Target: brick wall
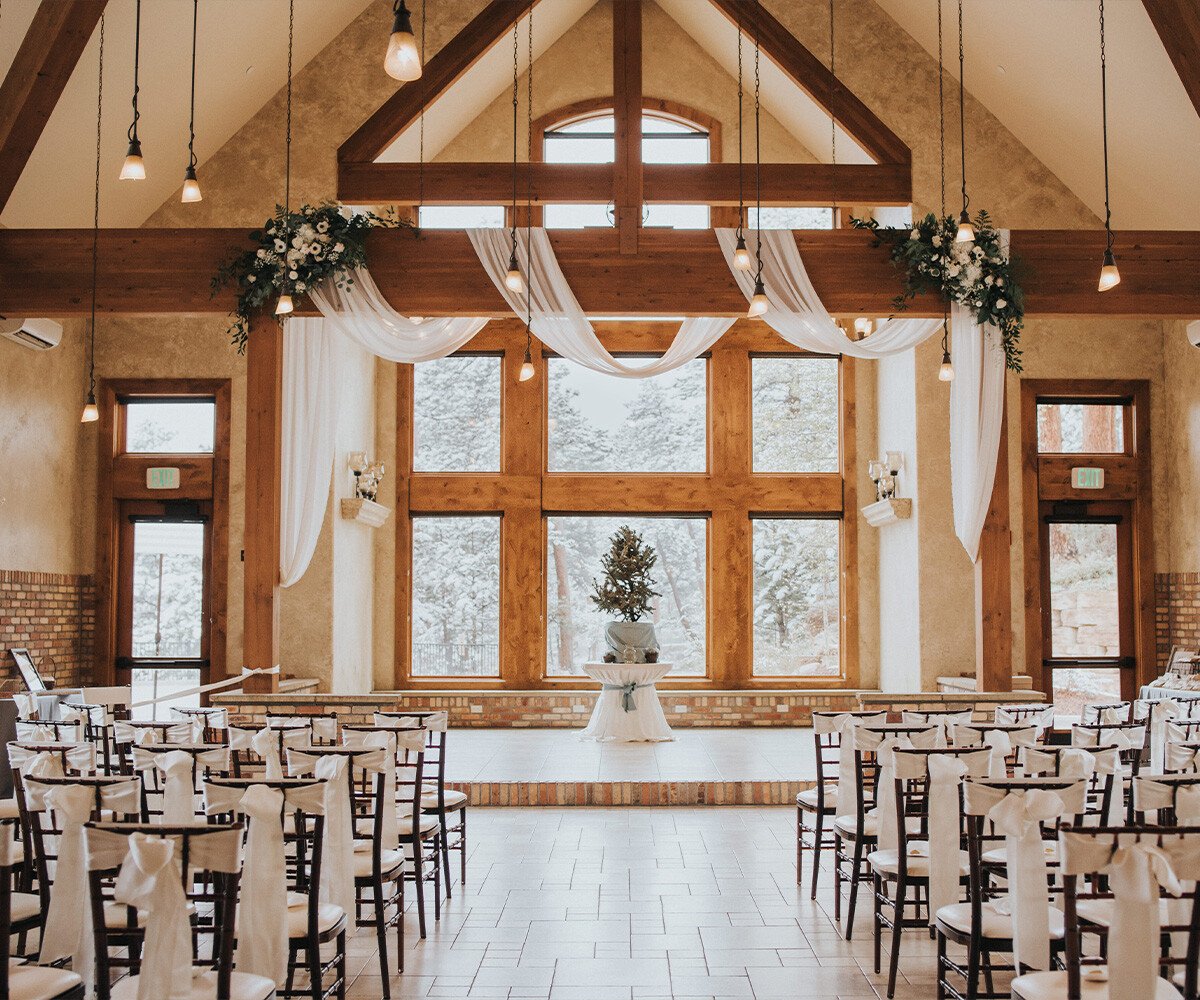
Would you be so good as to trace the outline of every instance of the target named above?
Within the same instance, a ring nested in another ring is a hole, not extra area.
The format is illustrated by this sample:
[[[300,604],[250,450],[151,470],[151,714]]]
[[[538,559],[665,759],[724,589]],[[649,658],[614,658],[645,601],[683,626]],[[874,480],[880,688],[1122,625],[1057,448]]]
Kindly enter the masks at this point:
[[[1156,646],[1158,673],[1162,672],[1167,664],[1172,646],[1194,649],[1200,648],[1200,573],[1163,573],[1155,575],[1155,612]]]
[[[0,570],[0,691],[25,690],[7,652],[10,647],[28,647],[43,677],[54,679],[56,686],[78,686],[85,678],[85,665],[91,664],[95,619],[95,596],[91,576]]]

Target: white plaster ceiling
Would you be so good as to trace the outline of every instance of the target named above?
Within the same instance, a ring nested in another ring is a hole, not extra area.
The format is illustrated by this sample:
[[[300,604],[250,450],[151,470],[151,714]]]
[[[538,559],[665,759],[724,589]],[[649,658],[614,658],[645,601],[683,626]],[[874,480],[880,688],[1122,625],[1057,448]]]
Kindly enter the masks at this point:
[[[1098,4],[1093,0],[966,0],[964,8],[965,87],[1102,219],[1104,214],[1100,84]],[[1140,0],[1109,0],[1105,9],[1109,112],[1109,135],[1113,221],[1118,228],[1199,229],[1200,220],[1200,120]],[[937,52],[937,6],[935,0],[875,0],[936,59]],[[947,0],[943,9],[945,54],[957,82],[957,7]]]
[[[101,226],[139,226],[181,185],[186,164],[191,46],[192,4],[186,0],[148,0],[143,4],[140,79],[140,133],[149,176],[142,184],[120,183],[117,178],[125,152],[131,108],[135,0],[110,0],[106,9],[104,102],[101,165]],[[280,0],[202,0],[199,6],[196,151],[201,163],[218,149],[286,83],[288,5]],[[92,217],[99,33],[96,29],[0,219],[5,227],[91,227]],[[296,0],[294,71],[300,69],[369,5],[372,0]],[[0,23],[0,76],[6,74],[38,6],[38,0],[4,0]],[[389,24],[381,23],[380,50],[366,55],[381,59]]]

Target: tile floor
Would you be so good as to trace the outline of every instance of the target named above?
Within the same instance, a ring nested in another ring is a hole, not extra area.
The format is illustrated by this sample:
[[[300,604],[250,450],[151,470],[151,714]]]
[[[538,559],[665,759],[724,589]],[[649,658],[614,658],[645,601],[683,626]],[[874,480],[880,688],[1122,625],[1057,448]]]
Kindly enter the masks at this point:
[[[846,943],[831,920],[832,896],[827,878],[815,903],[794,884],[793,811],[787,808],[672,808],[474,809],[470,817],[472,845],[466,888],[458,888],[424,943],[417,938],[415,914],[409,912],[405,975],[392,978],[393,998],[524,998],[528,1000],[652,1000],[708,998],[874,998],[884,994],[885,978],[872,974],[869,904],[863,893],[854,942]],[[905,935],[897,998],[934,998],[934,943],[914,931]],[[363,929],[350,944],[351,998],[379,998],[381,982],[372,931]]]
[[[455,729],[447,755],[447,780],[456,782],[671,781],[794,781],[815,779],[814,745],[811,728],[767,728],[759,729],[676,729],[674,742],[654,744],[638,743],[600,743],[579,740],[577,730]]]

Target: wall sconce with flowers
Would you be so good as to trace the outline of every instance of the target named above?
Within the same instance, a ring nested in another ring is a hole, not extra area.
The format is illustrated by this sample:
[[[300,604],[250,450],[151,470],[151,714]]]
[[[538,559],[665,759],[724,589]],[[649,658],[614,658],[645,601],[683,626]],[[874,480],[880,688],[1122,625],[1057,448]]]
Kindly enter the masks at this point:
[[[882,459],[871,459],[868,464],[868,473],[876,488],[876,502],[863,508],[862,511],[869,524],[876,527],[899,520],[911,517],[912,503],[911,499],[897,497],[898,477],[904,466],[903,453],[896,451],[887,451]]]
[[[380,461],[369,460],[365,451],[357,451],[348,453],[347,465],[354,478],[354,497],[341,499],[341,510],[343,518],[361,521],[373,527],[379,527],[385,522],[391,510],[375,502],[378,490],[385,473],[385,464]]]

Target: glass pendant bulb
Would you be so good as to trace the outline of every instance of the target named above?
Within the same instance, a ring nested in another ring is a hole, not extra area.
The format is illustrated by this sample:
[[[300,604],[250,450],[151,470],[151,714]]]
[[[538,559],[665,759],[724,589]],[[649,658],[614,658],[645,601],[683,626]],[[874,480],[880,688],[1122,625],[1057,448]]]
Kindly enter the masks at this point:
[[[291,314],[294,310],[294,306],[291,294],[285,293],[279,297],[275,311],[275,315],[284,315]]]
[[[765,314],[768,310],[769,306],[769,302],[765,293],[766,292],[761,277],[756,278],[753,295],[750,301],[747,313],[748,318],[758,318]]]
[[[949,352],[947,350],[943,352],[943,357],[938,374],[939,381],[946,382],[952,382],[955,376],[954,370]]]
[[[89,391],[86,402],[81,415],[81,423],[89,423],[99,421],[99,412],[94,393],[93,391]]]
[[[515,253],[510,256],[509,266],[504,279],[505,287],[515,294],[523,294],[525,290],[525,283],[521,272],[517,264]]]
[[[423,73],[419,50],[413,31],[409,12],[404,2],[400,0],[395,9],[395,14],[384,63],[384,68],[388,75],[401,82],[410,82],[419,79]]]
[[[867,336],[872,332],[873,324],[872,320],[867,317],[857,317],[854,322],[854,329],[856,334],[863,337]]]
[[[752,264],[752,259],[747,248],[744,236],[738,235],[736,243],[733,258],[734,267],[738,270],[743,271],[750,271]]]
[[[1098,284],[1098,291],[1102,292],[1111,289],[1121,282],[1121,277],[1112,250],[1106,249],[1104,256]]]
[[[533,378],[535,374],[535,369],[532,360],[530,349],[527,347],[525,353],[523,362],[518,375],[518,381],[525,382]]]
[[[955,243],[974,243],[976,234],[967,209],[964,207],[959,218],[957,231],[955,239]]]
[[[181,200],[182,203],[194,203],[202,201],[202,195],[194,167],[189,166],[185,172],[185,178],[182,189]]]
[[[126,157],[119,176],[119,180],[144,180],[147,176],[140,143],[137,139],[132,139],[129,144]]]

